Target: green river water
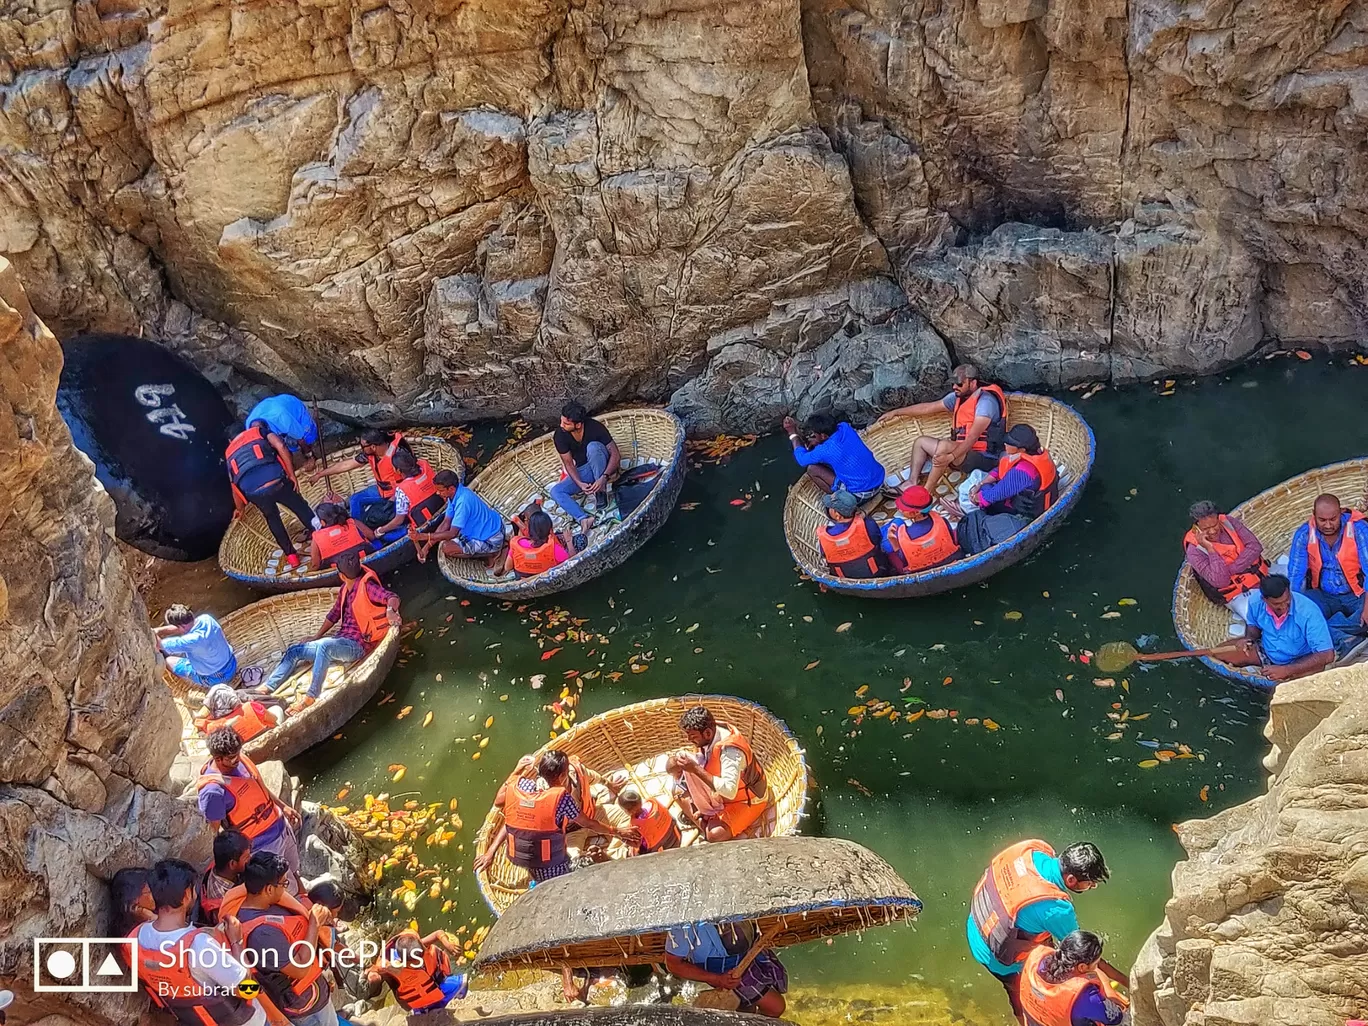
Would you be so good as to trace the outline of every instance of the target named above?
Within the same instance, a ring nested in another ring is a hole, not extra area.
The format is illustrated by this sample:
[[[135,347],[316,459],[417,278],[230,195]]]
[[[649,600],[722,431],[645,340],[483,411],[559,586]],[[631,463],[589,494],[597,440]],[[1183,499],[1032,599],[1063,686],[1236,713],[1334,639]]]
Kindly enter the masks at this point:
[[[382,689],[396,700],[369,707],[334,740],[293,763],[311,796],[328,802],[345,783],[359,793],[417,789],[427,801],[460,797],[467,851],[445,850],[449,873],[470,862],[470,842],[493,793],[518,756],[545,742],[552,717],[543,710],[568,669],[606,674],[586,685],[580,717],[650,697],[696,691],[743,695],[775,711],[802,740],[817,785],[806,829],[856,840],[882,855],[909,880],[926,905],[916,926],[884,929],[785,954],[795,986],[827,989],[857,985],[935,987],[975,1022],[1009,1022],[999,988],[967,956],[963,927],[969,893],[992,852],[1009,841],[1037,835],[1059,846],[1083,838],[1099,843],[1112,869],[1112,882],[1077,901],[1083,924],[1106,935],[1110,960],[1126,966],[1162,916],[1172,864],[1181,856],[1170,824],[1246,800],[1261,790],[1265,697],[1187,662],[1117,677],[1115,688],[1094,685],[1095,672],[1069,656],[1112,640],[1157,634],[1160,648],[1176,647],[1169,607],[1188,503],[1206,496],[1229,506],[1296,472],[1368,451],[1360,369],[1279,359],[1158,395],[1155,389],[1106,390],[1085,401],[1067,394],[1097,433],[1098,459],[1083,500],[1044,551],[977,587],[928,599],[879,603],[827,594],[799,579],[783,539],[780,511],[795,468],[782,435],[764,439],[723,465],[691,470],[680,509],[627,566],[585,587],[532,604],[531,609],[563,608],[612,640],[596,657],[570,642],[549,661],[530,635],[528,614],[456,592],[430,567],[411,566],[395,577],[407,619],[420,618],[425,631]],[[902,708],[906,697],[958,715],[906,724],[867,719],[853,735],[848,711],[860,686]],[[426,897],[415,913],[423,923],[455,925],[490,919],[467,868],[447,917]],[[1140,768],[1154,753],[1139,738],[1202,756]],[[647,672],[606,679],[635,653],[653,653]],[[470,737],[492,713],[491,741],[477,762]],[[1140,721],[1114,741],[1113,702]],[[399,761],[409,766],[403,784],[390,785],[385,767]],[[999,730],[966,724],[969,718],[993,719]],[[756,496],[747,510],[729,504],[749,492]],[[533,691],[528,678],[543,672],[547,686]]]

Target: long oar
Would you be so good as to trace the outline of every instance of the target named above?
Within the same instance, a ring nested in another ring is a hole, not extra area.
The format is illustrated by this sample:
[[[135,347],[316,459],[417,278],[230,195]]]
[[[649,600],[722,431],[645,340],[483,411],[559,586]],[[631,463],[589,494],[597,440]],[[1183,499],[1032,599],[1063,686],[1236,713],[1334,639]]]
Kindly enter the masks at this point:
[[[1188,649],[1161,653],[1142,653],[1128,642],[1115,642],[1104,644],[1094,657],[1095,665],[1104,672],[1114,673],[1124,669],[1137,662],[1158,662],[1211,655],[1231,651],[1244,645],[1246,640],[1242,638],[1233,640],[1211,648],[1192,650]]]
[[[318,401],[315,397],[312,402],[320,465],[321,469],[327,467],[327,453],[319,413]],[[325,492],[323,498],[325,502],[340,502],[342,497],[334,488],[331,479],[327,478],[325,482]]]

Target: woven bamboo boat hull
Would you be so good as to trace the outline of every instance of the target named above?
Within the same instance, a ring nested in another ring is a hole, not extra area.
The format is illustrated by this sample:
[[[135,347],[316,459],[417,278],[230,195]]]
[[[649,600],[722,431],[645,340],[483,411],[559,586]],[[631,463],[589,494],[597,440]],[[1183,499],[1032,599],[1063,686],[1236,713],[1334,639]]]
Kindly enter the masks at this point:
[[[333,568],[316,573],[290,570],[279,555],[279,549],[260,511],[250,504],[240,518],[231,523],[220,544],[218,556],[220,566],[226,575],[258,589],[277,592],[336,586],[341,578]],[[464,462],[460,451],[441,438],[421,436],[407,438],[415,455],[429,462],[435,470],[450,469],[464,478]],[[402,538],[367,556],[362,562],[380,575],[413,560],[415,553],[411,542]],[[332,489],[344,499],[374,483],[367,466],[362,464],[348,473],[331,478]],[[283,522],[290,531],[302,558],[307,557],[310,531],[298,525],[292,513],[282,510]],[[328,482],[305,482],[300,486],[303,497],[314,509],[324,500]],[[329,454],[329,465],[354,459],[360,450],[358,445]]]
[[[1235,507],[1230,513],[1240,518],[1263,544],[1265,558],[1271,563],[1288,552],[1292,535],[1298,526],[1310,519],[1314,499],[1323,492],[1337,495],[1345,505],[1357,505],[1364,495],[1368,474],[1368,458],[1360,458],[1316,468],[1277,484]],[[1241,622],[1225,606],[1212,602],[1202,591],[1195,574],[1184,561],[1179,571],[1173,594],[1173,618],[1179,641],[1188,649],[1208,648],[1231,640],[1233,627]],[[1258,668],[1237,668],[1208,656],[1199,658],[1207,667],[1223,677],[1265,690],[1272,690],[1277,685],[1253,671]]]
[[[760,705],[736,697],[689,695],[647,701],[618,708],[581,722],[536,752],[534,756],[553,748],[577,756],[587,769],[602,776],[624,769],[646,796],[659,796],[668,784],[663,769],[663,756],[689,744],[677,725],[680,715],[691,706],[704,705],[721,722],[730,724],[746,735],[768,781],[772,800],[770,811],[743,836],[785,836],[797,833],[807,801],[809,778],[803,750],[785,724]],[[511,864],[502,850],[488,869],[475,873],[481,892],[492,911],[499,916],[528,888],[527,872]],[[503,822],[502,810],[492,806],[476,838],[476,856],[482,854]],[[599,802],[598,818],[623,814],[613,806],[608,812],[606,790],[595,788]],[[697,841],[695,832],[685,830],[684,845]]]
[[[400,647],[399,631],[392,628],[378,646],[356,663],[345,666],[333,664],[328,671],[322,695],[315,704],[248,742],[243,749],[254,761],[291,759],[333,735],[368,702],[392,668]],[[335,601],[340,589],[332,588],[290,593],[269,597],[228,614],[220,622],[238,658],[239,670],[258,665],[268,675],[288,645],[314,636]],[[192,761],[208,759],[205,740],[195,729],[190,718],[200,709],[204,693],[164,670],[163,676],[175,697],[183,719],[182,750]],[[302,665],[276,692],[288,702],[304,694],[311,676],[311,664]]]
[[[1074,409],[1052,398],[1024,393],[1008,393],[1009,424],[1025,423],[1034,427],[1060,470],[1061,492],[1054,506],[1009,540],[969,558],[918,573],[865,580],[847,580],[831,575],[816,540],[816,528],[827,523],[823,489],[805,475],[790,488],[784,510],[785,536],[794,559],[807,575],[834,592],[869,598],[906,598],[927,596],[975,584],[1030,556],[1056,531],[1077,504],[1093,468],[1096,440],[1088,424]],[[917,436],[949,437],[951,417],[945,412],[926,417],[901,419],[886,426],[867,428],[860,434],[888,473],[886,486],[900,490],[908,484],[911,448]],[[883,501],[872,514],[882,523],[893,514],[892,499]],[[938,494],[944,496],[961,477],[957,471],[941,482]]]
[[[646,463],[658,463],[663,469],[651,493],[621,524],[592,530],[589,546],[555,568],[531,578],[497,577],[485,567],[483,559],[455,559],[439,554],[438,563],[446,579],[467,590],[504,599],[526,599],[564,591],[581,585],[624,563],[666,522],[678,499],[686,473],[684,453],[685,433],[681,421],[664,410],[644,408],[612,412],[597,418],[611,433],[618,446],[624,470]],[[508,521],[538,496],[560,529],[570,525],[564,513],[549,502],[548,490],[559,478],[563,467],[549,432],[493,459],[468,485]]]

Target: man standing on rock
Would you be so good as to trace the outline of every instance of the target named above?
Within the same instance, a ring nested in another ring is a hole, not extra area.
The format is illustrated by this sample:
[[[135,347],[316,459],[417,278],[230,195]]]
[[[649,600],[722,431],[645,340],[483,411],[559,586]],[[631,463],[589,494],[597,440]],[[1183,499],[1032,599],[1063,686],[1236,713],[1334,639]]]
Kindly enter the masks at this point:
[[[1058,856],[1048,844],[1039,840],[1028,840],[1012,845],[995,856],[975,890],[967,923],[968,942],[972,957],[1002,983],[1017,1019],[1023,1017],[1019,994],[1022,968],[1029,953],[1037,944],[1058,942],[1080,928],[1071,896],[1090,890],[1109,879],[1109,871],[1097,846],[1087,842],[1073,843]],[[1128,978],[1105,961],[1098,962],[1098,970],[1117,982],[1126,985]]]

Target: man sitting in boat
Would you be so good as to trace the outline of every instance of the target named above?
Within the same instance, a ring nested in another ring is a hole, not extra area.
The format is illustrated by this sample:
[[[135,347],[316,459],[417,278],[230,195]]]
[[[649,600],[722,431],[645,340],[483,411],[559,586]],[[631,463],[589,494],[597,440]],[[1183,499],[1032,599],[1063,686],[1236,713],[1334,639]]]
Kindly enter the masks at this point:
[[[435,482],[435,472],[428,461],[419,459],[406,449],[395,453],[393,464],[399,479],[394,492],[394,517],[376,529],[376,533],[388,541],[394,540],[407,529],[420,530],[437,522],[445,505],[445,499],[439,494]]]
[[[562,478],[548,490],[550,496],[587,534],[596,519],[584,510],[575,497],[578,492],[593,498],[596,514],[609,517],[613,516],[611,487],[621,461],[619,449],[610,432],[601,422],[589,416],[582,403],[570,402],[563,407],[559,425],[553,435],[553,443],[562,463]]]
[[[645,854],[679,847],[682,839],[680,830],[671,813],[669,804],[649,797],[644,797],[634,784],[622,787],[617,796],[617,805],[630,817],[632,826],[640,832],[641,839],[636,853]]]
[[[970,501],[974,507],[957,528],[959,543],[966,554],[973,555],[1006,541],[1051,507],[1058,498],[1058,474],[1049,452],[1041,446],[1035,430],[1028,424],[1017,424],[1006,433],[1004,454],[991,474],[970,490]]]
[[[337,558],[345,553],[353,553],[362,559],[374,550],[375,534],[369,526],[349,516],[347,510],[339,504],[326,502],[319,505],[315,512],[321,527],[313,532],[310,549],[310,570],[315,572],[335,566]]]
[[[390,629],[398,629],[401,625],[398,596],[384,588],[373,571],[362,566],[355,552],[337,556],[336,563],[342,585],[337,598],[314,638],[289,645],[263,686],[272,693],[303,663],[312,663],[312,674],[307,691],[287,711],[294,715],[313,705],[321,695],[331,663],[350,664],[361,660],[381,642]]]
[[[268,789],[254,763],[242,753],[242,742],[234,731],[224,728],[209,736],[206,744],[211,759],[202,766],[197,783],[198,807],[213,830],[223,825],[240,832],[248,838],[254,851],[270,850],[286,859],[297,878],[299,863],[299,851],[295,831],[301,823],[299,812],[285,804]]]
[[[959,560],[963,555],[953,529],[944,516],[934,508],[934,498],[923,486],[913,485],[903,490],[896,501],[897,515],[885,526],[883,548],[892,558],[897,573],[916,573]]]
[[[1368,629],[1368,607],[1365,603],[1364,567],[1368,567],[1368,526],[1359,515],[1342,508],[1338,497],[1323,493],[1315,499],[1311,518],[1294,532],[1290,546],[1287,575],[1294,591],[1311,599],[1325,616],[1339,652],[1343,655]]]
[[[1204,593],[1213,601],[1222,603],[1244,620],[1249,602],[1259,583],[1270,572],[1260,541],[1239,518],[1221,513],[1215,503],[1202,499],[1191,506],[1189,512],[1192,527],[1184,538],[1185,560],[1192,568]]]
[[[817,413],[807,417],[800,434],[794,417],[784,417],[783,425],[792,445],[795,459],[809,477],[829,493],[843,488],[853,494],[862,503],[881,493],[885,482],[885,470],[856,430],[848,422],[828,413]]]
[[[559,536],[554,531],[554,523],[549,515],[540,509],[535,509],[523,519],[514,518],[515,536],[511,541],[503,564],[498,573],[502,575],[512,571],[519,578],[534,577],[566,561],[573,550],[573,544],[563,531]]]
[[[757,940],[754,924],[743,922],[719,924],[701,922],[668,931],[665,948],[665,970],[678,978],[705,983],[718,990],[734,992],[738,1001],[738,1011],[778,1018],[785,1012],[788,981],[786,968],[769,949],[761,950],[745,969],[736,972]]]
[[[207,689],[217,684],[230,682],[236,675],[238,668],[237,659],[218,621],[209,613],[195,614],[184,604],[173,604],[164,613],[165,625],[153,629],[158,649],[162,653],[166,670],[198,687]]]
[[[486,558],[486,565],[492,567],[504,544],[504,526],[502,517],[475,492],[463,484],[455,471],[443,470],[436,473],[433,480],[438,493],[446,504],[442,519],[428,530],[409,529],[408,535],[415,545],[419,561],[424,563],[433,544],[440,544],[442,553],[453,558]]]
[[[686,813],[692,812],[705,839],[714,842],[730,840],[739,837],[761,820],[772,804],[767,778],[745,735],[733,726],[717,722],[710,711],[702,706],[694,706],[684,712],[679,721],[680,728],[695,750],[671,753],[666,760],[666,771],[678,775],[684,787]]]
[[[283,717],[286,703],[282,700],[248,691],[238,691],[225,684],[212,686],[205,697],[203,708],[195,718],[195,726],[204,737],[224,727],[231,727],[245,743],[264,733],[279,723]],[[276,710],[269,709],[267,704],[279,706]]]
[[[264,398],[254,406],[247,416],[245,425],[249,427],[258,420],[265,423],[269,431],[282,439],[292,455],[298,453],[304,457],[302,469],[311,470],[318,455],[319,430],[306,404],[296,396],[287,393]]]
[[[965,363],[952,370],[952,391],[941,399],[912,405],[890,411],[878,419],[876,427],[903,417],[923,417],[946,411],[951,413],[951,430],[949,439],[921,435],[914,442],[910,460],[912,484],[922,483],[933,495],[941,478],[952,468],[968,474],[976,470],[991,471],[999,460],[1008,416],[1008,405],[1004,392],[998,385],[981,383],[976,366]]]
[[[1020,998],[1026,1022],[1032,1026],[1119,1026],[1124,1020],[1129,1002],[1099,973],[1103,949],[1103,941],[1093,933],[1077,930],[1062,938],[1057,948],[1047,944],[1038,945],[1028,955],[1021,975]]]
[[[366,980],[373,987],[379,987],[382,982],[388,984],[401,1008],[411,1014],[431,1013],[446,1007],[450,1001],[465,998],[468,988],[467,976],[452,972],[452,958],[461,958],[460,948],[443,929],[420,937],[416,929],[405,929],[387,939],[381,957],[366,971]]]
[[[368,429],[361,434],[360,451],[353,461],[343,460],[326,467],[315,469],[310,476],[311,480],[318,481],[349,472],[362,465],[368,465],[375,483],[349,497],[349,514],[353,519],[377,526],[391,520],[394,515],[393,502],[395,490],[401,478],[392,461],[398,452],[413,453],[401,432],[376,429]]]
[[[1262,676],[1279,683],[1318,672],[1333,662],[1336,655],[1330,629],[1323,613],[1310,596],[1292,591],[1288,578],[1279,574],[1270,574],[1259,583],[1259,597],[1252,599],[1247,606],[1245,635],[1248,645],[1221,659],[1233,666],[1262,666]]]
[[[876,520],[861,512],[859,499],[846,489],[840,489],[826,497],[825,503],[828,523],[817,527],[817,541],[832,575],[845,579],[868,579],[888,575],[893,572],[893,564],[883,547],[884,537]]]

